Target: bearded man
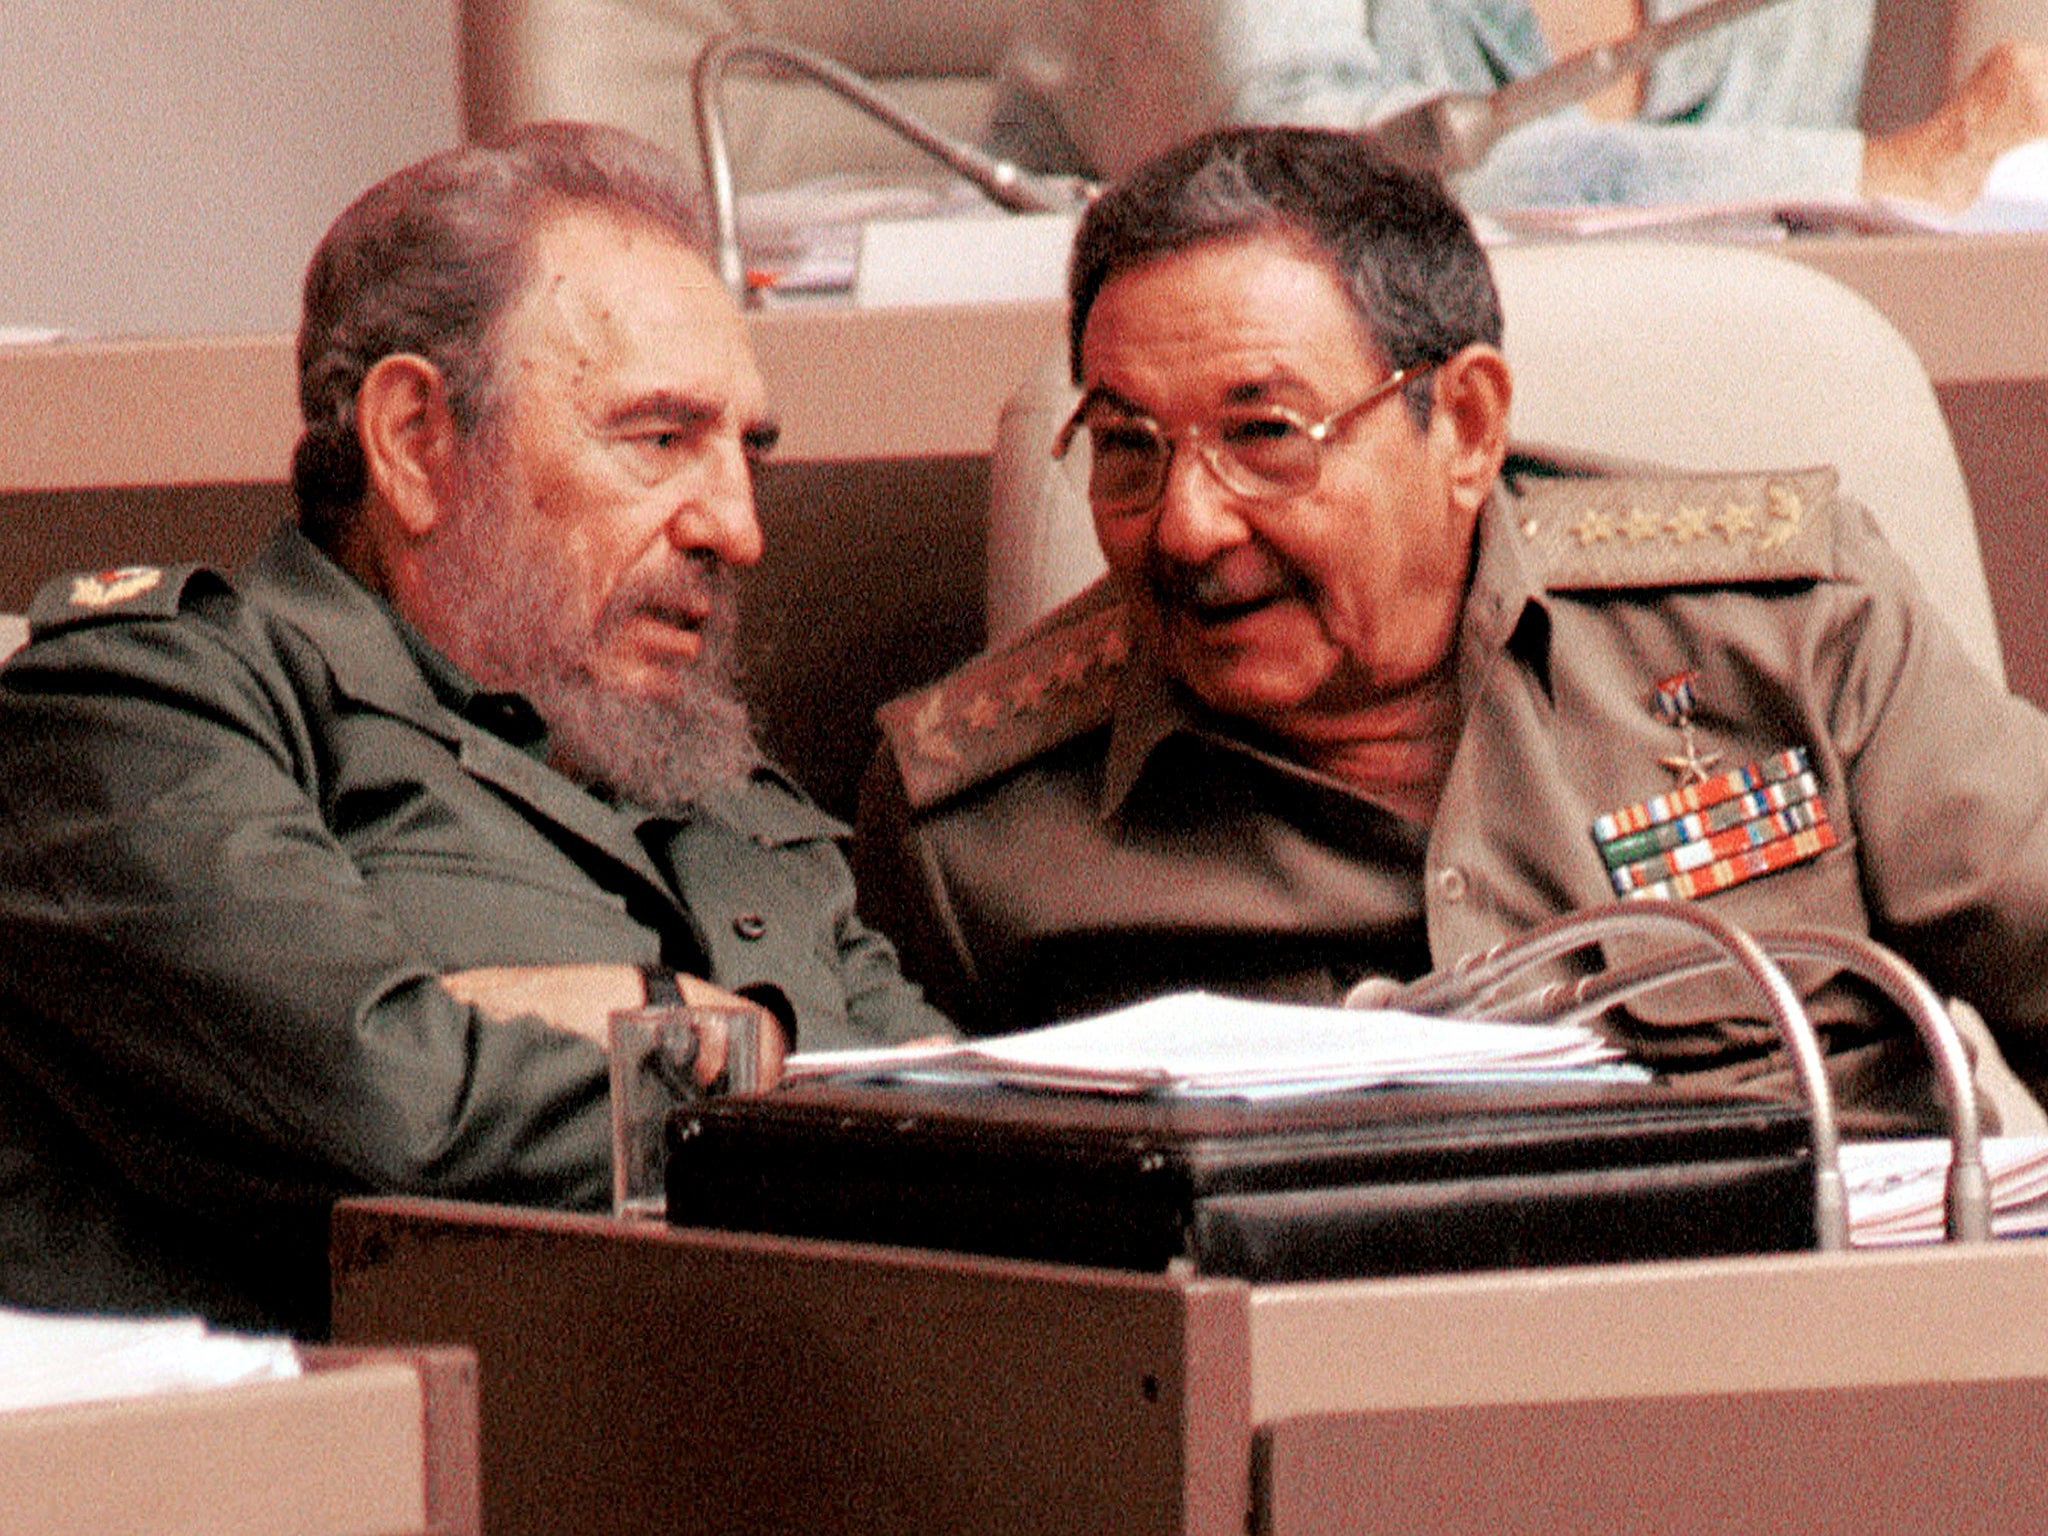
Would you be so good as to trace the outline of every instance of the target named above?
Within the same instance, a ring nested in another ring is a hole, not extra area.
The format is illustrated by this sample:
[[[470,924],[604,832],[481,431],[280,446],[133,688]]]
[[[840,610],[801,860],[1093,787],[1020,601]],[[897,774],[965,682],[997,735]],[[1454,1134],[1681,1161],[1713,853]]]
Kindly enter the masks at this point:
[[[606,1016],[656,995],[747,996],[808,1047],[880,1043],[944,1030],[881,938],[857,921],[837,825],[761,759],[734,685],[735,576],[762,555],[751,473],[776,433],[739,314],[701,254],[685,178],[660,151],[613,130],[555,123],[427,159],[370,190],[329,230],[309,268],[299,352],[304,429],[292,476],[299,514],[244,573],[135,567],[57,581],[31,607],[32,641],[0,675],[0,1301],[47,1307],[195,1311],[219,1321],[321,1332],[326,1310],[326,1216],[335,1197],[373,1190],[594,1209],[609,1198]]]

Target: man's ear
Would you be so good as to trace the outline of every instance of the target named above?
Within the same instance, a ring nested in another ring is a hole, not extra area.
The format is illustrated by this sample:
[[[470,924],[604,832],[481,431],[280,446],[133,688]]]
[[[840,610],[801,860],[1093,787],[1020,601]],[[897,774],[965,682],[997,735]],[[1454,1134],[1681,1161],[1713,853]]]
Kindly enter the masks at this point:
[[[1446,455],[1444,462],[1452,496],[1463,510],[1475,513],[1494,486],[1506,454],[1512,379],[1507,362],[1497,348],[1476,342],[1460,350],[1435,370],[1435,407],[1431,425],[1432,444]]]
[[[356,430],[364,458],[369,489],[387,508],[402,531],[415,538],[428,534],[441,514],[440,492],[456,438],[444,377],[433,363],[417,355],[400,353],[381,357],[366,374],[356,396]]]

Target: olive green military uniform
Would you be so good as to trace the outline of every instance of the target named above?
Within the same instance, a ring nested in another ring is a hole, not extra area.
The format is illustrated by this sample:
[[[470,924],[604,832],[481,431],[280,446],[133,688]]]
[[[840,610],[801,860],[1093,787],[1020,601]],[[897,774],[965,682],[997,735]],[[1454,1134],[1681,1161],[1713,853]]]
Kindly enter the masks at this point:
[[[544,765],[544,729],[521,700],[476,692],[402,630],[386,607],[289,529],[243,577],[144,567],[73,578],[46,591],[30,612],[34,641],[0,675],[0,1301],[45,1306],[196,1310],[221,1320],[319,1330],[325,1310],[325,1213],[339,1194],[380,1191],[590,1208],[606,1204],[609,1186],[605,1064],[597,1046],[529,1020],[489,1021],[434,984],[436,973],[481,966],[587,962],[661,963],[736,988],[766,982],[789,998],[805,1048],[885,1042],[946,1028],[898,970],[889,946],[857,920],[838,826],[770,770],[678,819],[610,806]]]
[[[2048,721],[1976,670],[1859,507],[1837,500],[1831,471],[1766,476],[1513,479],[1484,513],[1456,662],[1467,716],[1433,824],[1419,827],[1198,712],[1163,679],[1110,585],[1092,587],[1018,641],[883,709],[884,749],[866,785],[857,865],[864,910],[904,946],[905,963],[970,1030],[1010,1029],[1184,986],[1331,1001],[1362,975],[1417,976],[1567,912],[1617,899],[1595,820],[1674,789],[1685,740],[1656,698],[1659,682],[1690,672],[1692,752],[1711,774],[1804,751],[1833,842],[1808,834],[1796,862],[1697,899],[1745,928],[1817,925],[1876,936],[1983,1010],[2021,1073],[2039,1087],[2048,1062]],[[1855,1124],[1927,1119],[1934,1111],[1918,1043],[1843,979],[1804,972],[1839,1089]],[[1728,983],[1667,995],[1622,1029],[1651,1063],[1720,1080],[1773,1075],[1772,1035]]]

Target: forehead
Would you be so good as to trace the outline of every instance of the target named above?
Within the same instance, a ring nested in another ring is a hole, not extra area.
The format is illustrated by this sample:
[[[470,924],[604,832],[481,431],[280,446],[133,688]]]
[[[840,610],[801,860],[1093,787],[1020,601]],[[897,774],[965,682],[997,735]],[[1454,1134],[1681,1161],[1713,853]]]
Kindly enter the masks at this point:
[[[738,308],[706,260],[669,233],[645,221],[592,210],[569,210],[546,219],[528,239],[526,281],[500,324],[500,356],[512,371],[512,383],[629,396],[666,391],[721,402],[743,417],[759,416],[765,408],[765,391]]]
[[[1103,285],[1090,311],[1082,341],[1083,381],[1149,404],[1156,393],[1228,394],[1298,385],[1309,388],[1338,375],[1348,384],[1368,376],[1377,366],[1378,349],[1330,262],[1290,241],[1267,234],[1205,242],[1117,274]]]

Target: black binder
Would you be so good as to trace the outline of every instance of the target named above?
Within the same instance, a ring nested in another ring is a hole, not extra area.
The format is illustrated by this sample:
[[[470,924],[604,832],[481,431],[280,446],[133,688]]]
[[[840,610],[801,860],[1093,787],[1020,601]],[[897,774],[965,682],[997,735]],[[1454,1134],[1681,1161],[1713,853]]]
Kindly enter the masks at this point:
[[[1705,1099],[1660,1085],[1579,1082],[1391,1089],[1271,1102],[1030,1092],[999,1087],[805,1083],[761,1097],[713,1100],[678,1112],[670,1129],[669,1220],[674,1224],[1152,1271],[1183,1262],[1198,1272],[1266,1281],[1533,1266],[1806,1248],[1814,1245],[1813,1170],[1806,1113],[1798,1105],[1738,1097]]]

